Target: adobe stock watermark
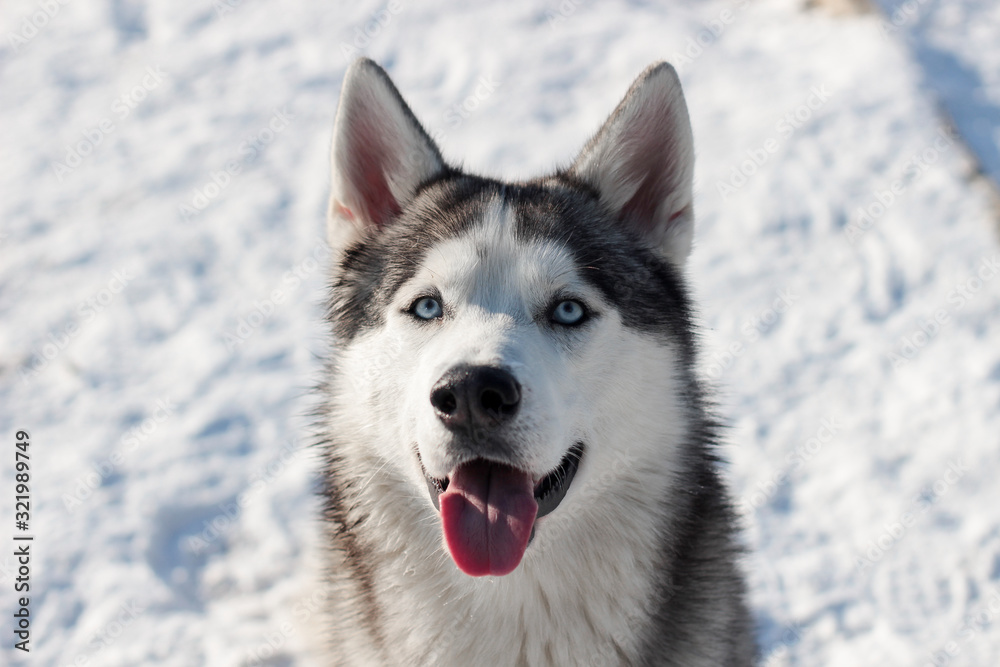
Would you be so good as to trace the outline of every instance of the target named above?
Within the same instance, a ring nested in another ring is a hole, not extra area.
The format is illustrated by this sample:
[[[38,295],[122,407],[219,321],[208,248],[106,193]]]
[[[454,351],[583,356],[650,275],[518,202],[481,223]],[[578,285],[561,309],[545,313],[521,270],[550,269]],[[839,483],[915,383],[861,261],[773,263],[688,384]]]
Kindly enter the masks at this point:
[[[928,658],[923,667],[944,667],[950,664],[953,659],[961,655],[963,645],[971,644],[978,637],[987,632],[994,621],[1000,613],[1000,588],[993,586],[989,592],[989,598],[976,613],[966,616],[953,638],[947,641],[940,649],[929,653]]]
[[[251,311],[240,319],[233,330],[224,334],[227,349],[231,351],[242,345],[255,333],[258,328],[271,319],[280,304],[284,303],[289,294],[299,289],[306,279],[319,268],[329,251],[326,242],[317,238],[310,255],[296,263],[293,267],[282,275],[280,285],[271,290],[265,299],[255,300]]]
[[[891,362],[894,370],[906,365],[915,359],[938,335],[946,324],[950,322],[953,313],[961,310],[978,295],[981,290],[1000,273],[1000,257],[994,256],[990,258],[983,257],[970,276],[957,284],[946,296],[950,308],[937,308],[930,317],[922,319],[916,328],[909,334],[905,335],[895,344],[887,355],[887,359]]]
[[[237,150],[238,158],[230,159],[220,169],[211,171],[208,180],[200,187],[194,188],[191,201],[179,205],[179,213],[183,220],[191,220],[202,212],[230,186],[235,178],[262,153],[264,149],[274,141],[276,137],[286,129],[295,115],[284,107],[274,110],[266,125],[255,133],[246,137]]]
[[[21,19],[17,31],[10,31],[7,35],[9,45],[14,52],[18,54],[39,34],[70,0],[35,0],[39,9]]]
[[[796,448],[785,457],[783,468],[771,475],[768,479],[758,482],[756,490],[741,499],[737,504],[737,510],[741,515],[748,516],[768,502],[788,480],[791,474],[811,461],[821,452],[826,445],[833,441],[835,437],[846,426],[836,417],[822,418],[816,433]]]
[[[781,315],[785,313],[795,304],[799,297],[792,293],[790,287],[776,291],[772,304],[757,315],[747,319],[740,328],[743,340],[735,341],[729,344],[724,350],[714,352],[709,359],[706,374],[710,379],[717,380],[735,364],[736,360],[740,358],[748,349],[747,345],[757,341],[777,323]]]
[[[378,386],[378,381],[389,369],[394,368],[405,350],[413,348],[405,346],[403,337],[397,334],[384,341],[377,354],[366,355],[363,368],[358,372],[349,373],[342,377],[348,384],[350,395],[367,396],[372,390]]]
[[[895,6],[885,19],[879,21],[879,31],[881,36],[884,40],[889,38],[899,32],[901,28],[909,24],[915,23],[919,17],[923,6],[928,4],[931,0],[907,0]]]
[[[545,10],[546,18],[550,29],[555,29],[558,25],[563,23],[576,12],[579,7],[583,4],[583,0],[562,0],[558,5],[555,10]]]
[[[777,667],[784,664],[790,649],[796,645],[801,641],[802,633],[802,627],[795,623],[793,623],[785,627],[776,645],[772,647],[768,653],[762,660],[759,667]]]
[[[148,608],[135,601],[129,601],[120,605],[117,613],[114,618],[92,635],[89,643],[92,653],[78,656],[73,662],[74,667],[88,667],[92,664],[97,665],[102,663],[96,662],[90,662],[116,643],[125,632]]]
[[[62,183],[67,176],[83,164],[84,160],[95,152],[98,146],[102,144],[106,137],[117,130],[118,126],[111,117],[105,117],[91,125],[81,129],[82,139],[73,144],[64,145],[65,154],[63,162],[52,161],[51,165],[52,171],[58,182]],[[130,117],[132,113],[162,82],[167,75],[158,65],[146,67],[143,77],[138,83],[116,97],[109,107],[119,123]]]
[[[242,6],[244,0],[214,0],[213,7],[218,18],[222,18],[236,11],[238,7]]]
[[[444,120],[448,128],[457,129],[485,101],[501,86],[501,82],[490,76],[480,76],[476,82],[475,87],[472,92],[461,101],[450,106],[444,113]],[[431,139],[436,142],[440,142],[446,135],[445,129],[437,129],[431,133]]]
[[[742,0],[733,7],[721,10],[716,17],[703,22],[703,28],[693,36],[687,38],[683,50],[674,52],[670,59],[671,64],[676,68],[678,72],[682,72],[704,54],[705,50],[715,43],[724,34],[728,27],[735,23],[739,13],[748,8],[751,4],[751,0]]]
[[[248,650],[245,662],[246,667],[259,667],[272,664],[272,661],[292,636],[296,634],[298,627],[307,623],[314,615],[324,613],[328,608],[328,602],[331,596],[328,586],[319,586],[313,593],[300,599],[291,609],[292,615],[295,623],[287,621],[282,622],[273,630],[263,634],[263,642]]]
[[[341,53],[347,63],[351,63],[365,51],[375,38],[379,36],[386,27],[392,22],[393,18],[402,12],[404,8],[403,0],[389,0],[385,7],[373,13],[368,20],[361,26],[355,26],[353,32],[351,43],[343,41],[339,44]]]
[[[938,160],[940,156],[953,146],[958,136],[954,129],[949,127],[941,127],[929,145],[919,152],[911,156],[904,165],[901,176],[893,181],[884,189],[876,188],[872,193],[874,198],[866,204],[859,207],[855,213],[855,219],[844,228],[844,234],[849,243],[856,245],[858,241],[907,191],[912,185],[920,180]]]
[[[813,117],[829,100],[833,94],[825,84],[811,87],[809,93],[801,104],[777,120],[775,127],[778,136],[766,139],[760,147],[745,150],[747,157],[731,169],[728,181],[718,180],[716,184],[719,195],[725,200],[747,184],[750,178],[769,161],[771,156],[779,151],[783,142],[787,142],[796,132],[807,124]]]
[[[93,492],[125,462],[128,456],[157,431],[175,412],[176,406],[169,397],[157,400],[149,412],[149,416],[122,435],[117,448],[105,458],[91,465],[91,469],[76,478],[71,491],[63,494],[62,499],[65,509],[71,514],[93,495]]]
[[[953,459],[948,462],[948,467],[941,477],[925,487],[912,501],[910,508],[893,521],[883,525],[883,531],[874,539],[869,542],[864,553],[857,558],[855,564],[857,572],[864,573],[884,558],[885,554],[901,541],[905,536],[931,508],[947,494],[951,488],[963,478],[968,469],[962,459]]]
[[[598,651],[589,658],[587,667],[619,667],[623,664],[632,664],[631,660],[623,663],[623,658],[628,658],[621,652],[621,647],[631,645],[634,641],[636,628],[643,627],[649,619],[659,613],[658,605],[667,605],[673,596],[673,591],[666,591],[664,599],[659,599],[655,596],[647,596],[639,601],[638,608],[630,608],[626,610],[617,630],[612,632],[610,640],[603,642]]]
[[[614,491],[625,480],[634,481],[635,465],[634,455],[627,452],[617,452],[613,461],[594,469],[597,476],[589,478],[586,482],[574,481],[575,493],[586,497],[598,497],[609,491]],[[570,521],[557,521],[553,523],[544,518],[539,520],[534,537],[531,541],[532,554],[543,554],[552,547],[564,548],[566,539],[575,526]]]
[[[60,665],[76,667],[96,667],[108,663],[104,661],[97,661],[98,657],[119,640],[133,623],[147,611],[148,607],[132,599],[119,605],[111,620],[91,635],[87,649],[73,658],[71,662],[60,662]]]
[[[41,374],[70,344],[81,332],[85,325],[93,321],[109,307],[135,277],[129,268],[123,268],[112,272],[112,276],[104,288],[77,305],[77,319],[72,320],[56,331],[49,332],[44,342],[32,346],[30,359],[19,370],[21,382],[25,383]]]
[[[197,555],[205,552],[212,542],[216,541],[234,526],[244,511],[269,484],[286,470],[288,466],[303,451],[296,443],[290,442],[285,445],[271,461],[250,475],[247,489],[238,495],[235,500],[218,504],[219,512],[213,518],[202,521],[203,529],[199,534],[188,537],[182,547],[190,553]]]

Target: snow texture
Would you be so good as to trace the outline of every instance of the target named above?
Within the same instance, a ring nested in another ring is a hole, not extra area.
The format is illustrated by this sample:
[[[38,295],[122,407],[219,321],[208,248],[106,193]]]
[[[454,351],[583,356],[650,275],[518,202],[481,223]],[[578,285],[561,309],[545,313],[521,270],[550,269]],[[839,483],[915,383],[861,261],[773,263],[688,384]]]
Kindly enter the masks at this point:
[[[329,138],[340,83],[349,60],[364,54],[384,64],[448,158],[479,172],[523,178],[568,162],[647,63],[664,58],[678,65],[692,114],[697,152],[697,239],[689,270],[704,321],[704,374],[718,385],[722,412],[730,422],[727,474],[745,519],[752,598],[766,665],[1000,665],[1000,273],[995,198],[976,170],[1000,178],[1000,10],[989,0],[883,2],[882,13],[836,15],[787,0],[460,3],[454,0],[330,3],[225,0],[181,2],[17,0],[0,4],[0,179],[0,518],[0,663],[16,665],[318,665],[309,638],[320,636],[314,455],[308,447],[310,396],[325,351],[321,321]],[[32,652],[12,649],[14,432],[32,432]],[[949,115],[972,150],[969,154],[943,121]]]

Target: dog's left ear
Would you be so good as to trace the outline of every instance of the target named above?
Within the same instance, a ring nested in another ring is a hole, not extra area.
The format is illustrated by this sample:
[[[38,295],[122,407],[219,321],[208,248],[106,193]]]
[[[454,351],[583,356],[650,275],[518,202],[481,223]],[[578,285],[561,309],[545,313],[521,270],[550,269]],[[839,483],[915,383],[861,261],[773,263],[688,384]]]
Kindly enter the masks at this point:
[[[582,150],[567,174],[596,189],[603,204],[624,223],[630,226],[664,254],[676,267],[683,267],[691,248],[693,235],[693,139],[688,112],[678,75],[672,66],[664,61],[649,66],[637,79],[601,129]]]
[[[328,239],[333,249],[343,249],[352,242],[377,233],[387,227],[401,212],[412,199],[421,185],[447,171],[439,150],[416,119],[383,69],[367,58],[358,58],[346,73],[333,131],[331,196],[328,219]]]

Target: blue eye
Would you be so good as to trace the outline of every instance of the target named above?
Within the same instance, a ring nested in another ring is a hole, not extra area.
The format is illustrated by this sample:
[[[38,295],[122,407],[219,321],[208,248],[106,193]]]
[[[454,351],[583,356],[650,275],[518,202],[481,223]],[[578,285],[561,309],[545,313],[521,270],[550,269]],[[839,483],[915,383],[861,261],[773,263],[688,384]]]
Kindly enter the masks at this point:
[[[410,310],[419,318],[425,320],[429,320],[439,318],[443,316],[443,310],[441,305],[438,300],[431,297],[424,297],[417,300]]]
[[[583,322],[586,314],[584,308],[579,302],[572,300],[565,300],[558,303],[555,307],[550,318],[556,323],[567,326],[571,326],[579,324]]]

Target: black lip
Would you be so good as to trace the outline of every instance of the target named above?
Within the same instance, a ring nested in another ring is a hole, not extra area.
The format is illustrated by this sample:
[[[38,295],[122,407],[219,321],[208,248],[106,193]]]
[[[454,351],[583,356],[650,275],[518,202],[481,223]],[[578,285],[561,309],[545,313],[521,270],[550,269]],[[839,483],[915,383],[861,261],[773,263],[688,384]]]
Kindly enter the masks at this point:
[[[536,484],[534,491],[534,497],[538,505],[536,520],[554,511],[563,500],[575,476],[584,452],[584,446],[582,442],[577,442],[569,450],[556,468]],[[430,497],[436,509],[440,509],[438,497],[447,489],[449,481],[447,478],[441,479],[430,476],[424,467],[418,451],[417,457],[424,475]]]
[[[583,455],[584,449],[583,443],[578,442],[571,447],[556,469],[541,480],[535,489],[534,496],[538,504],[536,520],[554,511],[563,500],[574,478]]]

